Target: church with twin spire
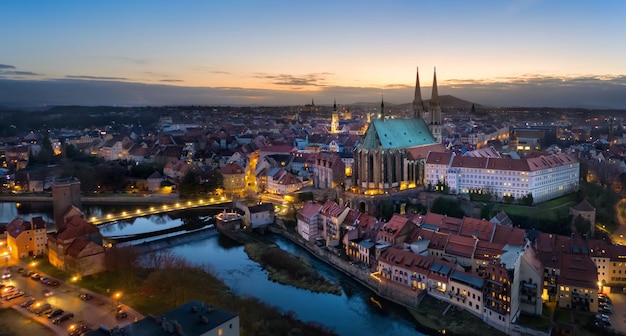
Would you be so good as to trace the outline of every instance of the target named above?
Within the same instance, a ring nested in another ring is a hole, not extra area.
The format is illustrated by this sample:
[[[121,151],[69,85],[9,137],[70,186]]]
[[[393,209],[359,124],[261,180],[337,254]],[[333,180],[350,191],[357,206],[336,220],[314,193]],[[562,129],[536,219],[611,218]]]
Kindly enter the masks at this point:
[[[433,82],[431,99],[428,105],[422,100],[418,71],[416,75],[416,84],[414,97],[412,105],[413,117],[408,119],[386,118],[384,107],[384,102],[381,102],[381,110],[380,117],[371,121],[365,134],[354,150],[353,178],[352,191],[359,194],[374,195],[387,194],[416,187],[424,183],[424,169],[425,159],[429,152],[434,151],[442,152],[446,150],[442,144],[442,123],[441,110],[435,71]]]

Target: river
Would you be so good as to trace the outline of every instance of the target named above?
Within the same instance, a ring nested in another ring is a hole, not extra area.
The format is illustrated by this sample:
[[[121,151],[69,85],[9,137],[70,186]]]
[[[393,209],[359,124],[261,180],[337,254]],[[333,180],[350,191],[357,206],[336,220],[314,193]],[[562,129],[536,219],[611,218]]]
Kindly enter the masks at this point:
[[[339,283],[342,290],[342,295],[314,293],[269,281],[266,273],[259,264],[249,259],[242,246],[234,243],[221,235],[212,235],[207,238],[175,245],[171,250],[174,254],[178,255],[195,264],[209,265],[222,280],[237,294],[252,296],[286,311],[293,311],[296,317],[304,321],[316,321],[332,328],[340,335],[425,335],[417,330],[412,318],[405,308],[375,296],[372,292],[345,275],[317,259],[305,250],[288,240],[276,235],[267,235],[283,249],[306,260],[321,274],[331,280]],[[122,235],[161,229],[179,225],[184,219],[171,217],[167,215],[155,215],[100,227],[103,235]],[[28,218],[28,214],[17,210],[15,203],[0,203],[0,222],[8,222],[16,216]],[[45,218],[52,218],[50,212],[44,208],[31,208],[36,212],[32,215],[41,215]],[[94,214],[104,212],[98,207],[84,207],[85,213]]]

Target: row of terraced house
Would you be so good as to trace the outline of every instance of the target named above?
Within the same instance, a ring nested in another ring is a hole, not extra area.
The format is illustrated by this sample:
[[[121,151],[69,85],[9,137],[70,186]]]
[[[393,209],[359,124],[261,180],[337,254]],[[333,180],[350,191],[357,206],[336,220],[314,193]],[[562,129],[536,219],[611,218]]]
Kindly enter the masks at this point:
[[[551,302],[561,308],[592,312],[598,312],[598,293],[602,290],[621,290],[626,287],[626,247],[608,244],[605,240],[587,239],[577,235],[564,236],[524,230],[513,226],[506,214],[500,214],[490,221],[467,217],[460,219],[432,213],[424,215],[395,215],[386,223],[371,216],[338,204],[333,201],[323,203],[307,202],[298,214],[297,227],[298,234],[311,243],[324,243],[337,247],[342,246],[350,259],[371,271],[371,276],[378,280],[381,286],[387,286],[406,291],[407,295],[427,294],[469,311],[490,325],[510,334],[523,333],[525,327],[518,324],[520,315],[541,316],[544,302]]]

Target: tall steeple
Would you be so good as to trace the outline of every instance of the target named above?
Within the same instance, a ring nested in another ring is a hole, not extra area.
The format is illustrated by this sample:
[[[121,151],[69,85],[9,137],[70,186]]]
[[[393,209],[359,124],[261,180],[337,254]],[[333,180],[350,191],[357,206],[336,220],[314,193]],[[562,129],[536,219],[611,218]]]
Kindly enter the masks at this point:
[[[429,125],[429,129],[431,133],[436,140],[437,143],[442,143],[442,122],[440,101],[438,93],[437,83],[436,78],[436,69],[435,67],[433,81],[432,92],[429,109],[431,119]]]
[[[384,97],[385,96],[381,95],[381,106],[380,119],[383,120],[385,119],[384,108]]]
[[[424,117],[425,110],[424,105],[424,103],[421,96],[421,92],[419,78],[419,68],[417,68],[416,75],[416,81],[413,105],[414,118],[418,119]]]
[[[331,133],[334,134],[339,132],[339,116],[337,111],[337,107],[336,100],[335,98],[333,106],[333,110],[331,118]]]
[[[431,123],[440,125],[442,124],[441,117],[441,109],[439,97],[438,93],[436,73],[436,69],[435,67],[433,80],[432,93],[430,102],[431,118]]]

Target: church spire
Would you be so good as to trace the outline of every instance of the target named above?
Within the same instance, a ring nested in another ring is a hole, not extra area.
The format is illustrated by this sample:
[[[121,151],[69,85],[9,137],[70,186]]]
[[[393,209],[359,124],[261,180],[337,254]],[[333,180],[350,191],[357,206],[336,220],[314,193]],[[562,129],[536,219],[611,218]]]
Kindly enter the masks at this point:
[[[419,79],[419,68],[417,68],[416,75],[415,93],[414,94],[413,107],[414,117],[420,119],[418,118],[423,118],[425,110],[423,101],[421,95],[421,91]]]
[[[339,114],[338,116],[337,108],[336,99],[334,99],[333,109],[331,117],[331,133],[334,134],[338,133],[339,131]]]
[[[441,109],[437,85],[436,69],[435,67],[433,80],[432,93],[430,102],[431,118],[431,123],[441,125]]]
[[[384,97],[381,93],[381,111],[380,115],[381,115],[380,119],[384,120],[385,119],[384,108]]]

